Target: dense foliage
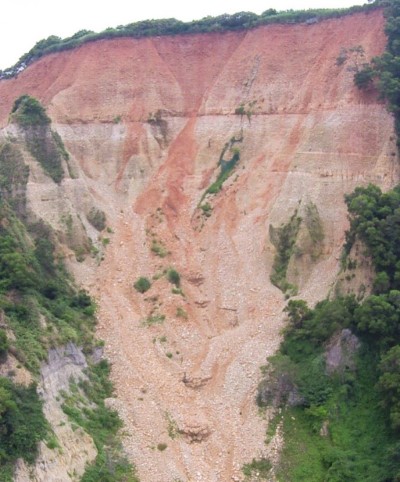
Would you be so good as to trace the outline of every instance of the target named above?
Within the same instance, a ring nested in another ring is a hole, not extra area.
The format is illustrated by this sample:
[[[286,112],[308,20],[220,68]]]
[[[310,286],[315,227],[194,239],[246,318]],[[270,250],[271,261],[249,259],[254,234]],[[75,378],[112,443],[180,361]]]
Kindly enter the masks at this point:
[[[38,100],[30,96],[26,95],[21,96],[15,100],[11,113],[12,118],[21,126],[33,126],[46,125],[50,124],[51,120],[47,115],[43,107]]]
[[[95,307],[90,297],[84,292],[76,289],[57,256],[51,230],[42,223],[25,226],[14,214],[4,201],[0,206],[0,309],[4,314],[7,325],[13,332],[15,339],[9,339],[4,330],[0,330],[0,363],[10,349],[20,363],[36,374],[41,364],[46,358],[49,348],[72,341],[82,346],[87,353],[97,344],[93,336]],[[116,413],[105,406],[104,399],[110,396],[112,388],[108,378],[109,368],[105,361],[89,368],[87,381],[81,383],[82,388],[81,407],[84,402],[84,410],[66,406],[66,412],[94,438],[99,454],[94,465],[88,468],[84,480],[136,481],[131,465],[119,455],[117,432],[122,424]],[[19,456],[30,463],[34,461],[37,451],[37,442],[49,435],[49,428],[42,412],[42,405],[37,395],[35,386],[21,387],[4,377],[0,377],[0,481],[12,481],[12,465]]]
[[[290,10],[279,12],[271,8],[258,15],[251,12],[239,12],[231,15],[225,14],[215,17],[207,17],[189,22],[183,22],[174,18],[142,21],[107,29],[99,33],[86,30],[82,30],[70,37],[63,39],[56,36],[51,36],[38,42],[28,53],[24,54],[14,66],[0,73],[0,79],[12,77],[24,70],[31,63],[45,55],[52,53],[76,48],[86,43],[104,39],[109,39],[123,37],[141,38],[142,37],[231,31],[250,29],[263,25],[276,23],[287,24],[300,23],[304,22],[310,24],[315,23],[325,18],[335,18],[362,11],[366,12],[378,6],[374,4],[361,6],[354,6],[347,9],[315,9],[294,11]]]
[[[351,296],[321,301],[311,310],[303,300],[290,300],[286,309],[289,321],[279,354],[272,358],[269,383],[258,398],[260,404],[276,402],[276,386],[282,391],[277,402],[283,406],[291,399],[297,407],[287,408],[282,419],[284,430],[287,434],[286,443],[278,473],[279,480],[302,481],[368,481],[372,482],[400,480],[400,466],[398,437],[400,428],[400,297],[399,284],[400,252],[398,243],[400,226],[400,186],[384,194],[375,185],[357,189],[346,197],[350,218],[350,229],[347,235],[346,253],[357,239],[362,242],[377,272],[374,292],[361,303]],[[357,336],[359,345],[340,367],[333,371],[327,370],[326,359],[328,348],[344,334]]]
[[[0,207],[0,308],[6,314],[8,323],[17,338],[13,343],[15,354],[25,366],[35,372],[46,357],[48,348],[71,341],[78,342],[89,351],[93,345],[93,330],[95,321],[93,315],[95,308],[90,298],[83,292],[78,292],[67,275],[63,266],[55,255],[55,247],[50,228],[43,223],[29,224],[29,233],[24,225],[4,202]],[[46,317],[47,323],[46,327],[40,322],[42,316]]]
[[[20,364],[33,371],[37,371],[42,360],[46,358],[48,347],[71,340],[82,342],[88,349],[94,344],[92,333],[94,322],[93,317],[94,307],[90,299],[85,293],[77,291],[71,284],[61,266],[57,264],[54,255],[54,248],[48,228],[41,224],[29,226],[30,234],[6,203],[2,202],[0,206],[0,309],[8,326],[13,332],[15,339],[10,339],[4,330],[1,330],[0,343],[0,354],[3,359],[10,349]],[[28,462],[33,462],[37,452],[37,442],[45,437],[49,432],[49,428],[42,412],[42,404],[36,392],[36,386],[24,387],[17,385],[10,379],[0,377],[0,480],[12,480],[12,466],[17,458],[22,457]],[[43,326],[40,322],[42,316],[46,316],[47,326]]]
[[[400,0],[387,0],[374,2],[385,6],[385,15],[386,19],[385,32],[387,36],[387,42],[386,51],[380,56],[373,58],[371,63],[364,65],[355,75],[354,79],[355,83],[359,88],[364,89],[369,88],[374,81],[382,97],[387,100],[388,108],[394,115],[396,132],[399,137],[400,133],[400,30]]]
[[[37,99],[27,95],[23,95],[16,100],[12,109],[11,116],[11,121],[17,124],[21,127],[25,140],[26,146],[31,154],[40,164],[44,170],[56,183],[60,183],[64,176],[62,163],[69,160],[69,156],[61,139],[57,132],[50,130],[51,120],[47,115],[45,109]]]
[[[48,432],[48,425],[42,411],[42,404],[37,394],[35,384],[28,387],[19,386],[6,378],[0,376],[0,481],[12,480],[12,464],[18,458],[22,458],[29,463],[33,462],[37,454],[37,444],[40,440],[44,439]]]

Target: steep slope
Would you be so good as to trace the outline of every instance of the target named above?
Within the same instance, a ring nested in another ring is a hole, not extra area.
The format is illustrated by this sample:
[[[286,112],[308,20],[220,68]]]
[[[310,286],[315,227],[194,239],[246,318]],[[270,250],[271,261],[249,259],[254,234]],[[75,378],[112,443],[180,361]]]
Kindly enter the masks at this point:
[[[269,26],[245,32],[104,41],[87,44],[75,50],[43,57],[14,79],[0,82],[0,119],[3,137],[19,135],[12,126],[5,127],[14,99],[26,93],[41,99],[70,153],[70,174],[57,186],[33,160],[28,185],[28,208],[51,223],[57,231],[65,230],[65,216],[77,217],[96,244],[97,233],[85,218],[93,206],[105,212],[110,229],[104,260],[99,264],[89,257],[80,265],[71,257],[71,266],[83,285],[97,297],[99,305],[99,336],[106,340],[106,352],[112,362],[117,395],[115,402],[126,423],[128,435],[125,444],[144,482],[241,480],[241,464],[264,452],[265,423],[259,418],[254,401],[261,365],[278,347],[283,320],[284,296],[269,282],[275,249],[269,238],[269,227],[287,223],[297,208],[301,214],[309,203],[316,205],[325,231],[320,256],[308,264],[298,263],[299,294],[310,302],[323,298],[335,281],[347,221],[343,194],[371,181],[387,189],[399,180],[392,119],[374,92],[360,93],[353,87],[354,56],[340,66],[335,62],[342,48],[362,45],[367,58],[382,52],[385,42],[382,13],[375,11],[309,25]],[[240,160],[220,191],[201,198],[220,173],[219,159],[228,160],[238,151]],[[139,294],[132,285],[141,276],[154,277],[150,291]],[[174,288],[163,271],[173,266],[181,275],[181,286]]]

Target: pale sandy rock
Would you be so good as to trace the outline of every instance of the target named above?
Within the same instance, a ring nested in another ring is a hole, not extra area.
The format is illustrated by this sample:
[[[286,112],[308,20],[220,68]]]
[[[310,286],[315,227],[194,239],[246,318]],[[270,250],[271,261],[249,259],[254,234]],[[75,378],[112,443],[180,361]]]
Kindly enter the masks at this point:
[[[41,378],[38,387],[38,391],[44,402],[44,413],[51,426],[59,446],[53,449],[48,448],[42,441],[39,445],[39,453],[34,466],[27,466],[21,459],[17,464],[14,476],[15,482],[25,482],[29,481],[40,482],[64,482],[77,481],[83,474],[87,464],[92,462],[97,455],[97,451],[91,437],[80,428],[73,430],[67,416],[63,412],[61,406],[63,399],[59,391],[68,392],[71,379],[79,380],[86,377],[83,372],[87,365],[86,360],[81,350],[70,342],[64,347],[50,350],[48,360],[41,368]]]
[[[269,280],[275,251],[268,238],[269,227],[284,224],[298,206],[310,202],[316,205],[324,227],[324,244],[311,266],[306,259],[294,266],[301,296],[311,304],[326,296],[336,282],[347,219],[344,194],[372,181],[386,190],[399,181],[399,167],[393,134],[393,120],[375,93],[361,93],[353,86],[352,73],[335,63],[342,46],[362,45],[368,58],[381,53],[385,44],[382,11],[373,11],[308,25],[272,25],[245,32],[136,39],[128,38],[89,43],[76,50],[45,56],[11,81],[0,81],[0,121],[4,127],[14,99],[25,92],[37,97],[46,105],[70,154],[78,179],[66,178],[58,188],[34,168],[28,184],[29,209],[59,228],[61,215],[70,213],[92,239],[97,236],[84,221],[88,207],[94,206],[106,212],[110,243],[104,249],[104,260],[87,258],[84,263],[68,262],[81,284],[92,292],[99,305],[98,335],[106,340],[105,355],[111,360],[116,392],[113,403],[126,423],[125,447],[143,482],[201,481],[214,482],[242,480],[241,465],[265,454],[277,462],[282,440],[279,430],[272,447],[264,446],[266,422],[259,417],[255,400],[260,375],[259,368],[278,348],[284,323],[284,296]],[[218,176],[217,162],[226,142],[240,135],[240,162],[220,193],[204,198],[212,207],[211,216],[203,219],[197,207],[206,189]],[[131,287],[139,275],[152,277],[172,265],[182,276],[182,294],[171,294],[171,285],[164,277],[153,281],[152,290],[142,296]],[[167,413],[174,417],[179,428],[195,418],[185,430],[203,439],[200,443],[187,443],[187,437],[169,438]],[[233,113],[240,104],[255,101],[251,122]],[[153,236],[170,252],[163,259],[150,250]],[[165,321],[149,325],[144,322],[152,311],[165,315]],[[176,316],[179,305],[188,310],[187,321]],[[162,114],[159,126],[150,120],[159,109]],[[199,387],[190,388],[181,380],[185,376]],[[156,304],[144,299],[153,294],[159,295]],[[163,452],[156,448],[161,441],[169,446]],[[121,115],[119,125],[112,121]],[[304,248],[309,241],[301,237]]]

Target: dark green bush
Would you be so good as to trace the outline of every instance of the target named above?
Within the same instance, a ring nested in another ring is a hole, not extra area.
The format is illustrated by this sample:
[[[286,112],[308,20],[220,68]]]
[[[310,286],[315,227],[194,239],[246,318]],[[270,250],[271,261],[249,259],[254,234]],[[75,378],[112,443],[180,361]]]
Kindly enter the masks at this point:
[[[269,480],[270,472],[272,465],[269,460],[265,458],[259,459],[253,459],[252,462],[244,465],[242,470],[244,475],[247,477],[256,476],[258,480]]]
[[[369,88],[372,84],[374,77],[375,77],[375,73],[373,69],[370,65],[366,65],[359,71],[355,73],[354,78],[354,82],[356,86],[360,89],[365,89]]]
[[[19,125],[24,126],[34,126],[49,125],[51,121],[47,115],[45,110],[38,100],[28,95],[24,95],[15,100],[11,113],[12,119],[16,121]]]
[[[34,462],[37,452],[37,443],[45,437],[48,431],[48,425],[42,411],[42,403],[37,394],[35,384],[28,387],[24,387],[16,385],[6,378],[0,377],[0,473],[4,464],[15,461],[20,457],[30,463]]]
[[[178,287],[180,286],[180,275],[175,269],[171,268],[167,271],[167,277],[168,281]]]
[[[6,332],[2,329],[0,329],[0,357],[4,356],[7,352],[9,347],[9,344]]]
[[[215,182],[207,189],[206,194],[217,194],[222,188],[223,183],[229,178],[233,171],[236,165],[240,159],[240,152],[238,148],[234,148],[232,151],[232,158],[228,161],[223,161],[223,154],[221,156],[219,162],[221,169],[219,174]],[[223,153],[226,152],[223,149]]]
[[[32,155],[39,163],[47,174],[52,178],[54,182],[58,184],[62,181],[64,174],[62,163],[64,156],[64,152],[54,140],[52,135],[52,132],[48,126],[42,126],[35,124],[25,130],[25,138],[28,149]]]
[[[144,293],[150,289],[151,285],[151,283],[148,278],[144,277],[140,277],[134,284],[134,287],[138,292],[143,293]]]

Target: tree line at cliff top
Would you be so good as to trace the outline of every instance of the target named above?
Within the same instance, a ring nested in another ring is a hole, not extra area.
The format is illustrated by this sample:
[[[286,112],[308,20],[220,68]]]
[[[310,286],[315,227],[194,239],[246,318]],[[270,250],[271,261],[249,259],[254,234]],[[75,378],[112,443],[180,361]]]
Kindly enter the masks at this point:
[[[110,39],[122,37],[131,37],[136,38],[182,34],[189,34],[232,31],[251,29],[259,26],[277,23],[284,24],[305,23],[312,24],[326,18],[336,18],[353,13],[369,11],[379,7],[383,2],[378,0],[362,6],[355,6],[344,9],[329,9],[291,10],[279,12],[274,9],[269,9],[258,15],[252,12],[241,12],[230,15],[226,14],[215,17],[208,16],[202,19],[189,22],[185,22],[172,18],[168,19],[146,20],[110,28],[98,33],[87,30],[81,30],[70,37],[63,39],[57,36],[51,36],[36,43],[33,48],[22,56],[14,66],[0,72],[0,79],[15,77],[34,61],[48,54],[76,48],[86,43],[104,39]]]

